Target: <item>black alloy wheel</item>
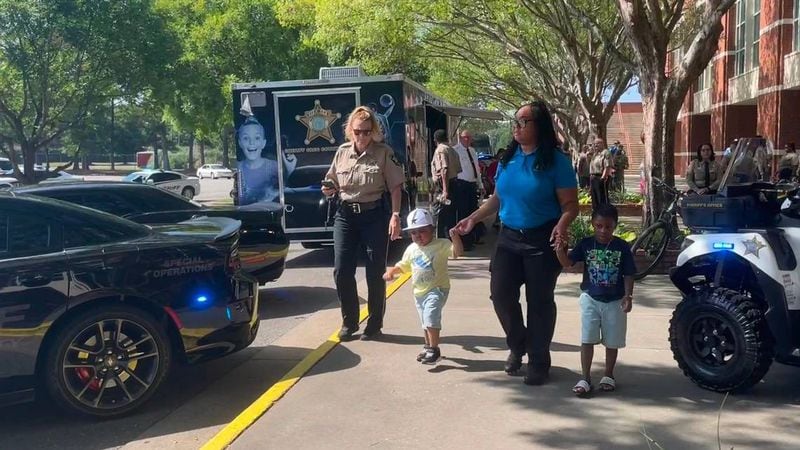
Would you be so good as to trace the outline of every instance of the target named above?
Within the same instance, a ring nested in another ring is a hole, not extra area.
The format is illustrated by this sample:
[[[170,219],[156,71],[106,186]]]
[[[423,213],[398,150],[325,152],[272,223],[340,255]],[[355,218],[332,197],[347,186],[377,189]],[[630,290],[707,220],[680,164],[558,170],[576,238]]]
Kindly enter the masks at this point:
[[[146,313],[123,305],[115,305],[107,308],[87,311],[76,317],[58,331],[46,361],[45,382],[51,397],[61,406],[69,410],[97,417],[112,417],[127,413],[139,406],[152,396],[166,376],[171,360],[170,346],[165,332],[157,320]]]
[[[760,381],[769,369],[774,356],[773,341],[762,310],[748,295],[723,288],[698,292],[686,298],[677,305],[670,322],[669,338],[673,355],[684,374],[701,387],[718,392],[743,391]]]

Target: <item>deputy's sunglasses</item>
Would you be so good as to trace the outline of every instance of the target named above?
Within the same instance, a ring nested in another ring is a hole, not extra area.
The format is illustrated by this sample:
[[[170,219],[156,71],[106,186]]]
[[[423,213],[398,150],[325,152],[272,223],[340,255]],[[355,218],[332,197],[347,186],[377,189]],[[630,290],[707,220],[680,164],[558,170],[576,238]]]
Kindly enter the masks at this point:
[[[372,129],[353,129],[353,134],[356,136],[363,136],[361,135],[367,136],[372,133]]]

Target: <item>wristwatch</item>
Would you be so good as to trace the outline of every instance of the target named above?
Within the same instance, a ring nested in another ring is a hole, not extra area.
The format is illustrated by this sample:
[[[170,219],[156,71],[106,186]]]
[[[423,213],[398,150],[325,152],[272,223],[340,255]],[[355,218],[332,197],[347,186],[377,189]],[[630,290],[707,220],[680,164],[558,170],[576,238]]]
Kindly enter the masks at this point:
[[[399,218],[400,216],[400,212],[392,212],[392,216],[395,216]]]

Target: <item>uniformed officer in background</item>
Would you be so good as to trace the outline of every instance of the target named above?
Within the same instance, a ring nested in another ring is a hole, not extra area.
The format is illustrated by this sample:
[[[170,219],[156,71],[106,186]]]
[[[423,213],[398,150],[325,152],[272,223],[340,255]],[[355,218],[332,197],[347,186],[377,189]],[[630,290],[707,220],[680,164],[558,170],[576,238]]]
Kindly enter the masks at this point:
[[[442,204],[437,219],[437,238],[449,239],[449,230],[457,223],[457,205],[455,195],[455,181],[462,169],[458,155],[454,149],[447,144],[448,140],[445,130],[440,129],[434,132],[434,140],[437,145],[431,164],[431,171],[438,193],[438,201]]]
[[[335,280],[343,321],[339,336],[341,340],[351,340],[359,327],[359,301],[355,276],[358,259],[363,245],[366,249],[366,276],[368,288],[368,300],[369,318],[361,340],[375,339],[381,335],[385,305],[385,283],[382,276],[386,268],[387,260],[388,239],[399,239],[401,229],[400,216],[402,186],[405,180],[403,169],[392,148],[382,143],[383,133],[373,111],[361,105],[351,112],[345,126],[346,142],[339,147],[325,178],[330,181],[322,185],[323,194],[330,197],[338,192],[340,200],[334,223]],[[388,191],[391,195],[391,209],[386,207],[383,196]]]

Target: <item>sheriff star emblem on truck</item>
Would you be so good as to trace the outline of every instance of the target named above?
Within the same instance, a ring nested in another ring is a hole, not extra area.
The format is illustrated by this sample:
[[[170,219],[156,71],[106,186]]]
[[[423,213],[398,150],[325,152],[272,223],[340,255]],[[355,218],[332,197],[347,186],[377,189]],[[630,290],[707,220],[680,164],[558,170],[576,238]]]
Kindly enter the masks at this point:
[[[745,251],[744,255],[752,254],[759,259],[759,251],[767,245],[758,240],[757,236],[753,236],[752,239],[742,241],[742,243],[745,247]]]
[[[295,119],[303,124],[307,129],[307,136],[304,142],[307,145],[315,139],[321,137],[325,139],[332,144],[336,143],[331,130],[331,125],[341,118],[341,114],[328,110],[322,108],[319,100],[314,100],[314,109],[305,111],[304,115],[296,115]]]

